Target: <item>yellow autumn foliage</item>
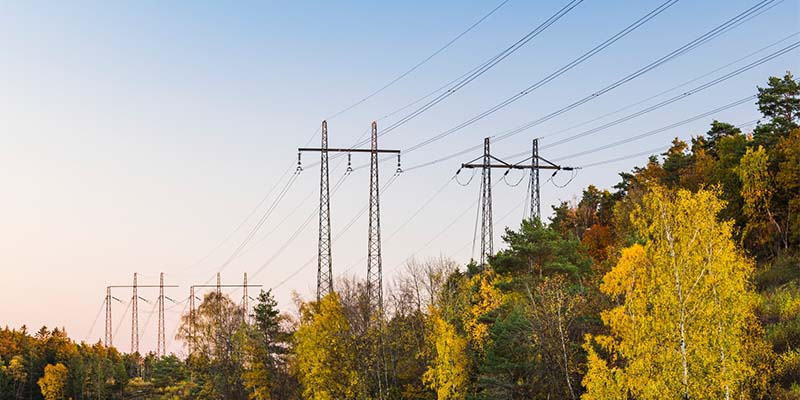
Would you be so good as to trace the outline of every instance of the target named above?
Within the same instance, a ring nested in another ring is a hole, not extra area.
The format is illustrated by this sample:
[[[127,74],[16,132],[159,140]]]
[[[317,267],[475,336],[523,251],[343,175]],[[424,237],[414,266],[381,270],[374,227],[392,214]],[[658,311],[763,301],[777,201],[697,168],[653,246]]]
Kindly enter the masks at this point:
[[[740,253],[732,240],[732,223],[716,221],[716,216],[724,205],[712,191],[702,189],[695,193],[684,190],[673,192],[657,187],[649,192],[630,217],[644,243],[624,249],[616,266],[604,276],[601,290],[615,299],[619,305],[600,314],[604,323],[610,330],[610,335],[587,336],[584,346],[588,357],[584,399],[685,399],[749,398],[763,389],[768,375],[764,363],[769,351],[760,339],[760,329],[753,313],[756,298],[749,286],[754,264]]]

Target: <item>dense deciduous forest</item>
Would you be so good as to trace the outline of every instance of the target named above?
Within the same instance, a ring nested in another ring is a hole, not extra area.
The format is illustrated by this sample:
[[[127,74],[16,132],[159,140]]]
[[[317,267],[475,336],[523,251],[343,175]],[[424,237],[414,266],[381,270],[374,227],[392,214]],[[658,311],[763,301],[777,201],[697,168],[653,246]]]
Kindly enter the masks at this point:
[[[385,311],[370,310],[364,281],[339,280],[335,292],[317,302],[296,297],[294,310],[280,311],[270,292],[262,292],[248,319],[227,296],[211,292],[203,300],[193,321],[185,315],[177,337],[184,341],[189,357],[124,354],[100,344],[75,343],[63,329],[0,329],[0,400],[39,399],[660,399],[800,398],[800,83],[789,73],[758,88],[757,106],[764,118],[748,135],[729,123],[714,121],[707,132],[687,142],[677,139],[661,158],[653,155],[645,165],[621,174],[621,181],[610,191],[588,186],[578,201],[561,203],[548,223],[526,219],[502,236],[507,248],[490,257],[488,266],[460,265],[446,259],[411,261],[385,290]]]

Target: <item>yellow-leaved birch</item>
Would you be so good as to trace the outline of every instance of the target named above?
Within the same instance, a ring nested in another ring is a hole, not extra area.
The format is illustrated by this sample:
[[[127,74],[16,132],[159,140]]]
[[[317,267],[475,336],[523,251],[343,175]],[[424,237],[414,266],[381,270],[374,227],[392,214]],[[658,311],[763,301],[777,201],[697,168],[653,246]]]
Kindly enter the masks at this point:
[[[737,249],[732,239],[732,222],[717,222],[716,217],[724,205],[714,191],[700,189],[696,194],[685,190],[671,191],[658,187],[651,189],[631,215],[631,219],[643,243],[624,249],[617,265],[604,278],[600,290],[618,300],[618,307],[602,312],[602,321],[610,328],[610,336],[588,337],[584,346],[588,354],[587,373],[583,382],[587,390],[584,399],[626,398],[645,399],[716,399],[749,398],[763,388],[766,371],[759,369],[768,351],[759,338],[760,328],[752,312],[756,299],[748,284],[754,264]]]

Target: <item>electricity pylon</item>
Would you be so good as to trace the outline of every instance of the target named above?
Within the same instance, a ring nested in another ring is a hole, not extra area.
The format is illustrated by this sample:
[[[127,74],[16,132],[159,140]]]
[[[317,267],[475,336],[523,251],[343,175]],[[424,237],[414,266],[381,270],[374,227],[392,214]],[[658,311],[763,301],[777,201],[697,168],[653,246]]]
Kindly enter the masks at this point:
[[[493,254],[493,234],[491,180],[491,169],[506,169],[504,176],[512,169],[529,169],[531,173],[531,217],[541,218],[540,203],[540,191],[539,170],[545,169],[558,171],[563,170],[571,171],[576,168],[557,165],[539,156],[538,151],[538,139],[533,140],[531,157],[517,163],[509,163],[491,154],[490,147],[490,138],[486,137],[484,141],[484,151],[483,155],[461,166],[457,173],[464,168],[472,169],[477,168],[482,168],[481,197],[481,244],[480,267],[484,268],[486,264],[486,259]],[[482,163],[473,163],[481,158]],[[522,164],[530,160],[531,164]]]
[[[206,284],[190,285],[190,300],[189,327],[190,331],[189,350],[190,355],[194,349],[193,345],[196,325],[196,313],[195,300],[202,300],[196,297],[196,288],[214,288],[216,293],[221,296],[223,288],[244,288],[245,290],[249,287],[263,287],[263,285],[249,284],[222,284],[221,281],[220,274],[217,272],[217,283],[212,285],[210,284]]]
[[[137,273],[134,273],[133,283],[132,290],[132,302],[131,311],[132,315],[131,336],[131,353],[138,353],[139,351],[138,319],[138,292]]]
[[[133,303],[142,298],[138,294],[138,289],[145,288],[159,288],[159,298],[167,296],[163,296],[163,288],[176,288],[180,286],[176,285],[163,285],[163,272],[162,279],[158,285],[142,285],[138,284],[138,274],[134,273],[134,285],[110,285],[106,287],[106,300],[105,343],[107,347],[113,347],[113,341],[112,301],[122,302],[112,295],[112,289],[117,288],[132,288],[132,294],[131,300],[132,304],[132,319],[131,352],[139,351],[138,330],[138,312],[133,313]],[[163,337],[163,323],[159,333],[159,338]],[[162,310],[160,307],[160,323],[163,318]],[[138,311],[138,304],[135,309]]]
[[[164,274],[163,271],[160,275],[159,286],[158,309],[159,316],[158,327],[158,334],[156,355],[161,357],[165,356],[166,351],[165,328],[165,312],[164,301],[165,297],[164,292]]]
[[[321,153],[320,172],[319,238],[318,249],[317,301],[333,291],[330,222],[330,203],[328,157],[330,153],[348,153],[348,173],[353,170],[350,166],[350,157],[352,153],[370,153],[371,157],[370,170],[370,218],[368,248],[367,283],[369,288],[370,305],[382,309],[380,250],[380,233],[378,183],[378,154],[385,153],[398,154],[398,168],[397,173],[401,172],[399,167],[400,155],[400,150],[377,149],[377,124],[373,120],[371,145],[370,149],[350,148],[328,148],[327,121],[322,121],[322,140],[320,148],[298,148],[298,164],[301,152],[317,152]]]

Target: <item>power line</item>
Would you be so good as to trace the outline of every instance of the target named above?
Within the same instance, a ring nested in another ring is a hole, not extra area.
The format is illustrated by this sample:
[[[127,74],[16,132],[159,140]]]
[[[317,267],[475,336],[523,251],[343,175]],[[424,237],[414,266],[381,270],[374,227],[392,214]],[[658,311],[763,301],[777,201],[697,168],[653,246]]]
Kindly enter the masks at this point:
[[[490,59],[458,82],[448,90],[398,120],[382,130],[379,136],[385,135],[408,122],[436,105],[473,81],[488,71],[509,56],[524,46],[565,15],[584,1],[582,0],[571,0],[559,10],[516,42]],[[361,145],[367,143],[362,141],[356,145]]]
[[[656,98],[704,78],[739,62],[749,58],[761,52],[777,45],[789,39],[794,36],[797,36],[800,32],[795,32],[785,37],[746,55],[723,65],[701,75],[653,95],[613,111],[604,114],[569,127],[551,133],[542,137],[560,134],[616,114]]]
[[[629,120],[648,113],[714,86],[747,71],[763,64],[800,47],[800,41],[797,41],[779,50],[724,75],[697,87],[653,105],[634,113],[583,132],[548,144],[543,149],[549,148],[575,140],[595,133]]]
[[[748,17],[754,16],[760,11],[776,0],[762,0],[762,1],[702,35],[632,73],[597,91],[569,105],[536,120],[531,121],[498,136],[495,140],[499,141],[515,135],[537,125],[571,110],[619,87],[670,61],[675,59],[724,34],[736,27],[741,23],[745,22]]]
[[[572,61],[543,78],[510,97],[484,111],[453,127],[424,141],[412,146],[405,150],[406,153],[411,152],[426,146],[465,128],[508,106],[555,79],[584,62],[626,36],[670,7],[675,4],[679,0],[668,0],[635,21],[621,30]]]
[[[272,287],[273,290],[282,286],[312,264],[316,260],[316,256],[313,256],[307,261],[280,282]],[[366,206],[363,210],[356,214],[343,230],[338,233],[333,239],[334,245],[340,237],[352,226],[354,225],[355,221],[363,215],[366,211]],[[380,189],[382,194],[388,189],[395,180],[396,176],[392,178]],[[350,270],[348,269],[344,271]]]
[[[506,139],[567,112],[601,96],[623,85],[668,62],[673,60],[702,45],[728,32],[736,27],[768,10],[776,0],[762,0],[755,5],[727,20],[711,30],[630,74],[583,98],[542,117],[496,135],[492,138],[495,142]],[[473,146],[449,155],[408,168],[410,170],[425,167],[439,163],[480,148],[480,146]]]
[[[290,236],[273,255],[254,272],[250,277],[252,278],[261,273],[267,266],[271,265],[278,256],[290,246],[305,229],[315,216],[317,216],[318,210],[315,209],[314,211],[310,213],[297,229]],[[335,185],[331,193],[331,196],[335,194],[342,185],[348,174],[344,174]]]
[[[681,121],[634,136],[587,150],[575,153],[570,155],[557,158],[556,161],[568,159],[592,153],[635,141],[646,137],[651,136],[700,119],[717,113],[746,103],[757,98],[757,95],[751,95],[720,107],[694,116]]]
[[[372,98],[404,78],[445,50],[461,38],[480,24],[489,17],[506,4],[510,0],[504,0],[482,17],[467,28],[431,54],[401,74],[378,89],[369,94],[363,98],[326,118],[326,120],[330,120],[340,115],[349,111]]]
[[[258,231],[275,210],[280,202],[286,194],[299,175],[298,173],[294,173],[290,178],[278,194],[268,209],[266,210],[257,223],[250,231],[243,241],[240,243],[234,251],[218,269],[217,272],[223,271],[234,259],[238,257],[242,250],[247,246]]]
[[[88,342],[89,338],[93,332],[93,331],[100,316],[103,312],[105,308],[105,302],[106,300],[104,299],[96,315],[84,340],[84,342]]]
[[[648,150],[614,158],[601,161],[594,162],[580,166],[580,168],[589,168],[597,166],[604,165],[639,157],[643,155],[650,155],[664,151],[666,151],[673,146],[669,145],[667,146],[662,146]],[[740,128],[751,125],[757,122],[757,119],[749,121],[736,125],[737,128]]]

